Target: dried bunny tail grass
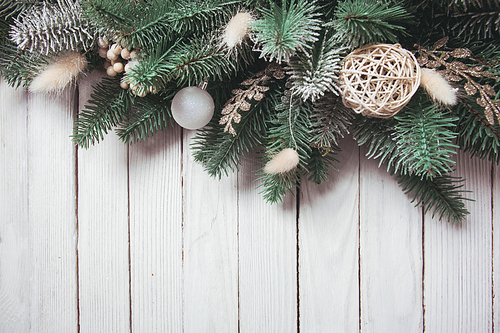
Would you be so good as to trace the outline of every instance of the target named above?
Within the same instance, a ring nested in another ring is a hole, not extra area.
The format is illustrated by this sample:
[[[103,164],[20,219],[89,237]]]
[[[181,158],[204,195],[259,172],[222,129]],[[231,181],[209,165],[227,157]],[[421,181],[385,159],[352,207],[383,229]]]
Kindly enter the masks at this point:
[[[447,105],[453,105],[457,103],[456,89],[452,87],[449,83],[444,77],[434,70],[426,68],[421,68],[421,85],[432,98],[440,103]]]
[[[77,52],[70,51],[55,58],[51,63],[47,65],[37,77],[35,77],[29,87],[29,91],[36,93],[60,92],[62,90],[72,82],[84,71],[87,66],[87,61],[85,56]]]
[[[231,19],[226,26],[222,38],[222,42],[230,48],[240,45],[249,33],[250,24],[254,21],[254,18],[250,12],[241,11],[231,18]]]
[[[264,172],[268,174],[275,174],[284,173],[294,169],[298,165],[299,161],[299,156],[296,150],[290,148],[286,148],[279,153],[275,156],[266,164],[264,168]]]

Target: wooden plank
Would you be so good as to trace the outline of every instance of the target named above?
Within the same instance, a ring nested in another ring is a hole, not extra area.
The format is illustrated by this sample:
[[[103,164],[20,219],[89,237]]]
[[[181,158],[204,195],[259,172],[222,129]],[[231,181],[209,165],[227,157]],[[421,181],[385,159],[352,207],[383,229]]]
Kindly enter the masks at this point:
[[[238,177],[239,199],[239,286],[240,332],[297,332],[297,244],[296,221],[296,198],[289,193],[285,199],[284,203],[272,205],[265,202],[259,190],[255,190],[257,176],[251,171],[255,168],[256,162],[253,158],[249,158],[243,165]]]
[[[210,178],[203,170],[203,166],[193,161],[191,153],[188,148],[195,131],[184,130],[183,157],[183,200],[184,212],[183,225],[184,241],[183,246],[184,268],[184,331],[189,332],[236,332],[238,328],[238,241],[237,236],[238,214],[237,177],[234,173],[230,177],[219,180]]]
[[[359,149],[353,138],[346,138],[342,143],[342,150],[336,158],[341,162],[336,164],[340,171],[330,170],[330,180],[320,185],[308,182],[302,187],[303,198],[301,198],[299,227],[300,317],[300,330],[304,332],[326,332],[334,329],[340,332],[356,332],[359,327],[358,241],[359,215]]]
[[[474,158],[470,158],[468,154],[459,153],[457,161],[457,169],[456,174],[466,178],[466,188],[474,192],[468,195],[477,202],[467,202],[467,207],[471,213],[470,217],[460,224],[453,224],[443,221],[432,219],[430,215],[425,215],[425,272],[424,281],[425,323],[426,331],[431,332],[445,331],[452,332],[492,332],[492,250],[491,163]]]
[[[492,323],[494,330],[496,333],[500,332],[500,208],[500,167],[494,163],[492,163],[492,221],[493,235],[492,268],[493,272],[492,281],[493,286],[492,290],[493,296],[493,314]]]
[[[31,255],[30,226],[28,218],[28,188],[27,133],[27,103],[25,90],[21,89],[15,90],[0,78],[0,137],[0,211],[2,215],[0,221],[0,332],[28,332],[30,327],[29,319],[30,313],[30,291]]]
[[[96,146],[86,149],[78,149],[78,240],[80,332],[128,332],[130,328],[129,262],[128,186],[128,148],[111,132]],[[100,80],[99,72],[91,75],[80,84],[80,110],[86,102],[92,90],[91,86]]]
[[[130,236],[132,332],[182,332],[182,189],[181,166],[182,162],[181,149],[182,139],[179,126],[156,134],[144,142],[130,145]]]
[[[413,207],[408,197],[404,195],[396,180],[386,172],[385,167],[377,168],[378,161],[366,159],[363,146],[360,164],[360,271],[361,332],[423,332],[422,277],[422,216],[421,209]]]
[[[28,194],[28,205],[30,229],[30,239],[32,246],[32,269],[30,329],[34,331],[51,332],[74,332],[78,331],[76,231],[76,205],[75,148],[70,139],[76,108],[74,97],[75,87],[69,87],[60,94],[55,95],[29,94],[28,99]]]

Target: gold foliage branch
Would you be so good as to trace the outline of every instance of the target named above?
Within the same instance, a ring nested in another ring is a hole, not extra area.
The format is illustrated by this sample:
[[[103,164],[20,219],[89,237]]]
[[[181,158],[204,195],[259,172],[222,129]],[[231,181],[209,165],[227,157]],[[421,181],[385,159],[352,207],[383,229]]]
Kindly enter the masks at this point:
[[[414,45],[418,49],[415,51],[419,56],[417,60],[420,66],[435,69],[449,80],[453,82],[459,82],[464,79],[468,81],[464,85],[465,92],[470,96],[479,95],[476,99],[477,104],[484,108],[484,113],[488,121],[491,125],[495,125],[495,117],[500,124],[500,100],[491,99],[497,95],[492,85],[478,83],[472,78],[487,78],[497,80],[499,77],[484,69],[485,66],[479,65],[469,65],[456,59],[473,58],[470,50],[466,48],[458,48],[448,51],[443,49],[448,40],[448,36],[437,41],[433,46],[435,48],[431,50],[425,48],[420,45]]]
[[[268,85],[270,81],[276,79],[280,80],[284,78],[285,74],[282,68],[276,64],[271,64],[264,70],[259,72],[250,78],[242,82],[241,85],[248,88],[242,88],[232,90],[233,97],[226,102],[221,112],[223,116],[219,121],[220,126],[225,124],[224,132],[228,132],[234,136],[237,134],[233,126],[233,123],[240,123],[242,116],[238,111],[250,111],[252,101],[259,101],[263,99],[266,92],[270,89]]]

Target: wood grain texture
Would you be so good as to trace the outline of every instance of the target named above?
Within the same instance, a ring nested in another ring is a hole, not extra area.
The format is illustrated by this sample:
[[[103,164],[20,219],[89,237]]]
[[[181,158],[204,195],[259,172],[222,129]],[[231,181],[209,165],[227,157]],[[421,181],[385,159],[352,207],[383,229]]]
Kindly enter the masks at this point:
[[[238,241],[237,237],[238,215],[237,184],[237,175],[233,173],[230,177],[220,180],[209,178],[203,170],[203,166],[193,161],[192,156],[188,148],[195,131],[186,131],[184,132],[183,157],[183,232],[184,236],[183,247],[184,269],[184,331],[189,332],[236,332],[238,328]]]
[[[26,93],[24,89],[15,90],[9,87],[6,82],[0,79],[0,99],[2,103],[0,107],[0,210],[1,214],[0,223],[0,332],[28,332],[30,327],[30,282],[32,249],[30,239],[30,226],[28,216],[28,200],[27,109]]]
[[[131,267],[131,298],[132,332],[182,332],[182,186],[181,169],[182,161],[181,148],[182,140],[180,128],[175,126],[157,134],[144,142],[134,144],[130,146],[130,245]]]
[[[129,259],[128,188],[128,148],[111,132],[99,145],[84,149],[78,149],[78,239],[80,332],[128,332],[130,328]],[[99,73],[94,73],[80,83],[80,110],[91,94],[91,86],[100,80]]]
[[[239,228],[239,303],[241,332],[292,332],[297,331],[297,263],[296,198],[289,193],[283,203],[272,205],[264,201],[259,190],[255,190],[257,176],[251,171],[257,167],[255,159],[249,158],[243,164],[238,176],[239,202],[238,200]]]
[[[31,304],[31,330],[43,332],[74,332],[78,331],[76,232],[76,203],[75,148],[70,139],[74,117],[76,113],[76,105],[74,99],[74,87],[68,87],[61,94],[55,95],[29,94],[28,99],[28,200],[30,228],[30,239],[33,251],[32,261]]]
[[[425,324],[426,332],[437,332],[441,331],[456,332],[492,332],[492,248],[491,163],[474,158],[470,158],[468,154],[459,153],[457,159],[457,168],[456,175],[466,178],[466,189],[474,191],[467,196],[477,201],[467,203],[467,207],[471,213],[470,217],[459,225],[433,219],[428,213],[425,218],[425,274],[424,278]]]
[[[492,256],[492,272],[493,270],[492,278],[493,310],[492,324],[495,332],[500,332],[500,167],[494,163],[492,163],[492,217],[493,247]]]
[[[340,162],[337,166],[339,171],[331,170],[329,182],[318,185],[308,182],[304,184],[301,191],[303,195],[300,200],[299,239],[300,328],[302,332],[326,332],[334,330],[340,332],[357,332],[359,327],[358,256],[358,238],[359,178],[359,149],[353,138],[347,138],[342,143],[342,151],[337,157]]]
[[[390,176],[386,171],[384,166],[377,168],[378,161],[365,159],[365,149],[363,146],[360,164],[360,280],[361,332],[422,332],[423,326],[422,285],[422,218],[421,209],[413,207],[408,197],[404,195],[395,178]]]

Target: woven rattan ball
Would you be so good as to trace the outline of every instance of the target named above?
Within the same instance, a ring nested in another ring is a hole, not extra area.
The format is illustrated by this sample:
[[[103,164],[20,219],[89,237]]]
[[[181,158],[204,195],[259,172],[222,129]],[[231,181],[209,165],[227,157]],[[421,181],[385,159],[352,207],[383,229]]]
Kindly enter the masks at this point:
[[[340,77],[342,89],[342,96],[344,105],[363,115],[382,118],[392,117],[406,105],[419,87],[421,74],[420,69],[415,58],[412,53],[404,49],[398,44],[373,44],[355,50],[344,59]]]

